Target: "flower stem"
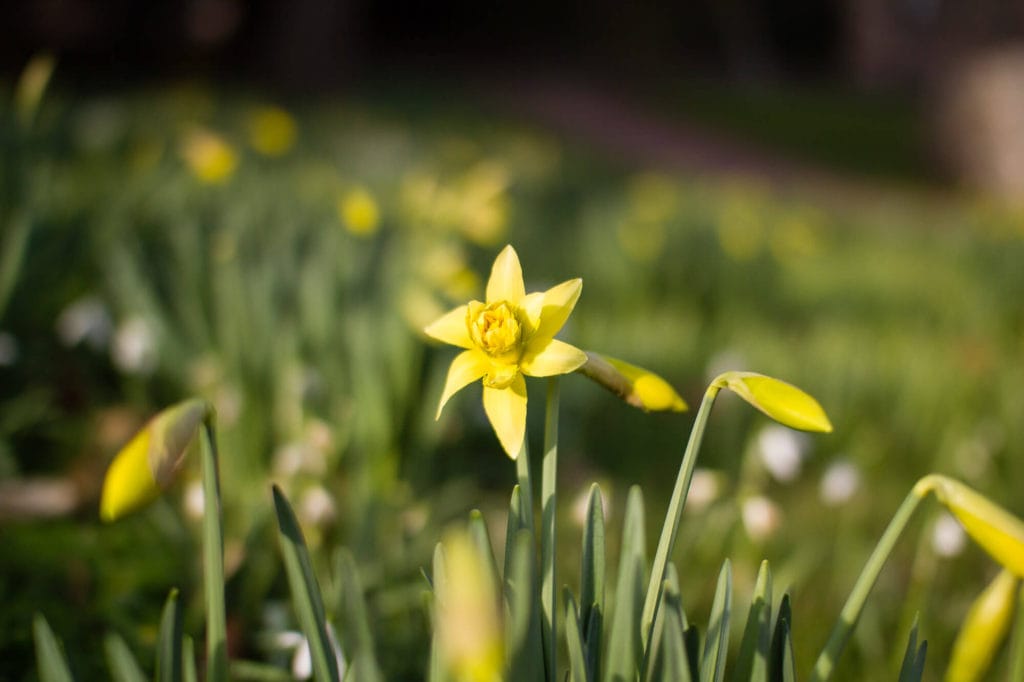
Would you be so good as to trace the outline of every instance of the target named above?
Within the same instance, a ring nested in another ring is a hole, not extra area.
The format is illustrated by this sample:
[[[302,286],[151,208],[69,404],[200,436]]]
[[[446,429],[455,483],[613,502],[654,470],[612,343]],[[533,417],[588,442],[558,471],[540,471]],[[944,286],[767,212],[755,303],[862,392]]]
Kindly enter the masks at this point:
[[[218,457],[214,425],[210,416],[203,422],[206,447],[199,447],[202,461],[202,478],[205,504],[203,519],[204,571],[205,594],[207,617],[207,672],[206,679],[210,682],[226,682],[228,665],[226,645],[226,619],[225,615],[222,518],[219,490]]]
[[[530,473],[528,448],[525,438],[523,444],[515,460],[516,464],[517,479],[520,491],[525,526],[530,530],[531,534],[535,532],[533,520],[532,491],[532,482]]]
[[[1018,590],[1016,621],[1013,633],[1010,649],[1010,667],[1011,671],[1008,679],[1015,680],[1019,680],[1024,679],[1024,583]]]
[[[544,440],[544,449],[542,475],[542,489],[541,568],[542,572],[541,603],[543,615],[542,629],[548,682],[555,682],[557,667],[557,627],[555,567],[556,561],[556,494],[559,403],[559,380],[556,375],[548,379]]]
[[[825,682],[830,679],[837,661],[857,624],[867,598],[877,579],[896,542],[906,527],[914,511],[929,491],[918,484],[907,496],[893,517],[862,570],[844,606],[825,646],[816,662],[810,678],[810,682]]]
[[[646,669],[651,637],[656,616],[657,607],[661,599],[663,584],[667,574],[667,565],[673,549],[682,513],[696,461],[711,408],[721,387],[716,380],[709,386],[700,405],[680,467],[676,482],[666,514],[655,556],[650,580],[645,599],[641,621],[641,632],[644,663],[642,668]]]

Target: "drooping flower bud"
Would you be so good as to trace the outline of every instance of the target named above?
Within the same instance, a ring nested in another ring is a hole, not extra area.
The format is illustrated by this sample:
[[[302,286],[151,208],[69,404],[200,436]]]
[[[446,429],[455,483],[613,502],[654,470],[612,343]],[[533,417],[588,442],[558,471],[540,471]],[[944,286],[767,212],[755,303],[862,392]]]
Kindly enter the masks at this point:
[[[1013,614],[1020,580],[1009,571],[1004,568],[975,600],[962,625],[956,640],[945,678],[946,682],[973,682],[984,679],[1009,629]]]
[[[686,403],[669,383],[653,372],[618,359],[588,351],[586,363],[577,370],[619,396],[629,404],[647,411],[670,411],[681,412],[687,409]]]
[[[820,404],[811,396],[795,386],[771,377],[751,372],[729,371],[719,376],[712,384],[721,388],[728,388],[759,410],[776,421],[794,429],[827,433],[832,431],[832,425]]]

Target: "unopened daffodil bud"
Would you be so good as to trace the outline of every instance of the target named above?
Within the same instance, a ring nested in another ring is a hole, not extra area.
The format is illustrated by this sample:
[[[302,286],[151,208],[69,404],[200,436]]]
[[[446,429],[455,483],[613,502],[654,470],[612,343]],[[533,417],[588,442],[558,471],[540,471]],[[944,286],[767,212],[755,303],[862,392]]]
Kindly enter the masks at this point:
[[[945,676],[945,682],[974,682],[984,678],[995,657],[999,647],[1006,636],[1011,624],[1020,580],[1012,573],[1004,568],[974,602],[963,623],[954,645],[950,663]]]
[[[199,399],[190,399],[167,408],[151,419],[113,459],[105,477],[100,504],[100,516],[105,521],[112,521],[140,508],[152,501],[172,482],[202,423],[212,415],[212,409],[207,402]]]
[[[669,383],[653,372],[618,359],[588,351],[586,364],[576,370],[612,391],[630,405],[648,411],[672,411],[681,412],[687,409],[686,403]]]
[[[820,404],[811,396],[795,386],[771,377],[751,372],[729,371],[717,377],[711,385],[718,388],[728,388],[754,407],[781,424],[799,430],[828,433],[832,431],[832,425]]]
[[[447,537],[443,544],[445,577],[443,595],[439,595],[438,608],[438,624],[441,648],[446,666],[455,682],[502,682],[504,661],[502,628],[498,608],[499,602],[494,583],[482,556],[466,533],[456,533]]]
[[[1024,521],[960,482],[938,474],[932,474],[921,479],[913,489],[920,498],[932,491],[938,500],[955,516],[969,536],[993,558],[1019,578],[1024,578]]]

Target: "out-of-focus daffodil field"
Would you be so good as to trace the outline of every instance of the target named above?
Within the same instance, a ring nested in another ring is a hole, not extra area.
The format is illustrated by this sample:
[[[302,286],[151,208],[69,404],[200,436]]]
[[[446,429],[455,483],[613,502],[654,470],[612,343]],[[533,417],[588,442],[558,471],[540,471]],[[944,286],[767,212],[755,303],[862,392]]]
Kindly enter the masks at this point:
[[[776,584],[792,591],[797,667],[807,670],[871,549],[914,481],[933,471],[954,476],[1020,515],[1024,508],[1024,213],[942,189],[777,185],[718,175],[675,175],[615,161],[596,144],[568,140],[463,94],[384,91],[333,99],[280,101],[192,85],[145,91],[48,91],[37,104],[9,83],[3,91],[0,191],[0,678],[35,680],[30,618],[40,611],[60,635],[78,680],[106,678],[101,635],[112,629],[148,662],[164,597],[172,584],[182,589],[186,629],[202,630],[202,592],[197,560],[203,497],[197,465],[149,510],[112,526],[98,523],[102,474],[116,450],[158,409],[192,395],[213,404],[221,446],[228,640],[231,654],[290,667],[300,643],[275,540],[270,485],[275,482],[294,504],[317,566],[325,569],[339,544],[351,548],[361,572],[380,663],[388,680],[422,679],[430,636],[421,572],[448,523],[478,506],[499,538],[514,470],[486,419],[476,383],[457,393],[436,422],[437,401],[455,351],[430,341],[421,330],[452,307],[483,296],[490,264],[505,244],[513,244],[525,264],[526,291],[542,291],[573,276],[583,278],[582,294],[566,327],[574,344],[651,367],[696,406],[707,382],[725,370],[763,370],[812,392],[827,411],[835,432],[813,437],[786,429],[724,395],[713,413],[674,551],[688,612],[707,614],[722,557],[731,558],[737,593],[750,593],[762,557],[774,563]],[[917,611],[937,676],[971,601],[999,569],[945,512],[928,507],[883,573],[843,662],[842,679],[891,679]],[[563,379],[559,535],[579,538],[590,481],[602,482],[613,557],[628,487],[640,482],[658,523],[693,420],[692,414],[644,414],[575,376]],[[526,438],[538,452],[543,409],[530,410]],[[580,556],[561,552],[570,583]],[[543,387],[530,385],[530,405],[542,405]]]

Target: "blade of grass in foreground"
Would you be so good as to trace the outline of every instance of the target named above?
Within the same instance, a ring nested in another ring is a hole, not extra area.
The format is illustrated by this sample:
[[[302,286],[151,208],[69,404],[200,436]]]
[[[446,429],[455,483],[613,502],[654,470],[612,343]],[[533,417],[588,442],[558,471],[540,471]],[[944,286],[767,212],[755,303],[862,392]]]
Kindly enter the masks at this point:
[[[579,621],[581,625],[587,665],[591,680],[600,679],[600,664],[602,649],[603,616],[605,609],[605,571],[606,567],[604,515],[602,497],[598,485],[591,486],[583,535],[583,547],[581,561],[581,597]]]
[[[72,682],[73,679],[69,670],[60,645],[46,620],[42,615],[37,613],[33,621],[33,632],[35,643],[37,666],[41,682]]]
[[[226,623],[224,593],[223,542],[217,446],[211,418],[207,417],[204,423],[205,447],[199,447],[202,461],[202,481],[205,504],[203,516],[204,578],[207,621],[207,682],[227,682],[228,660],[226,646]]]
[[[146,678],[141,668],[125,642],[119,635],[110,632],[104,639],[104,647],[107,663],[110,670],[111,678],[115,682],[145,682]]]
[[[570,590],[565,587],[563,594],[566,610],[565,627],[567,649],[569,662],[569,682],[588,682],[581,631],[577,613],[577,606]]]
[[[542,469],[541,516],[542,520],[541,535],[541,588],[542,634],[548,682],[556,682],[557,658],[557,617],[555,606],[557,602],[556,589],[556,543],[555,532],[558,426],[559,404],[559,381],[557,376],[548,379],[547,402]]]
[[[921,682],[924,669],[927,646],[927,640],[918,645],[918,620],[916,616],[908,640],[898,680],[898,682]]]
[[[724,674],[730,632],[729,627],[732,593],[731,562],[726,558],[721,568],[711,611],[708,633],[701,664],[701,680],[708,682],[721,682]]]
[[[273,494],[280,533],[279,538],[295,612],[309,644],[315,678],[320,682],[340,682],[337,664],[327,631],[325,611],[320,590],[314,574],[308,550],[293,510],[280,490],[274,485]]]
[[[732,678],[746,682],[767,682],[767,663],[771,640],[772,584],[771,570],[767,561],[763,561],[759,570],[738,657]]]
[[[630,490],[627,499],[623,528],[622,542],[614,610],[604,666],[604,682],[635,679],[640,661],[640,611],[643,594],[644,563],[645,557],[643,500],[640,488],[634,485]]]
[[[158,637],[156,682],[183,682],[182,669],[182,629],[181,614],[178,602],[178,589],[172,589],[167,598],[162,614]]]

